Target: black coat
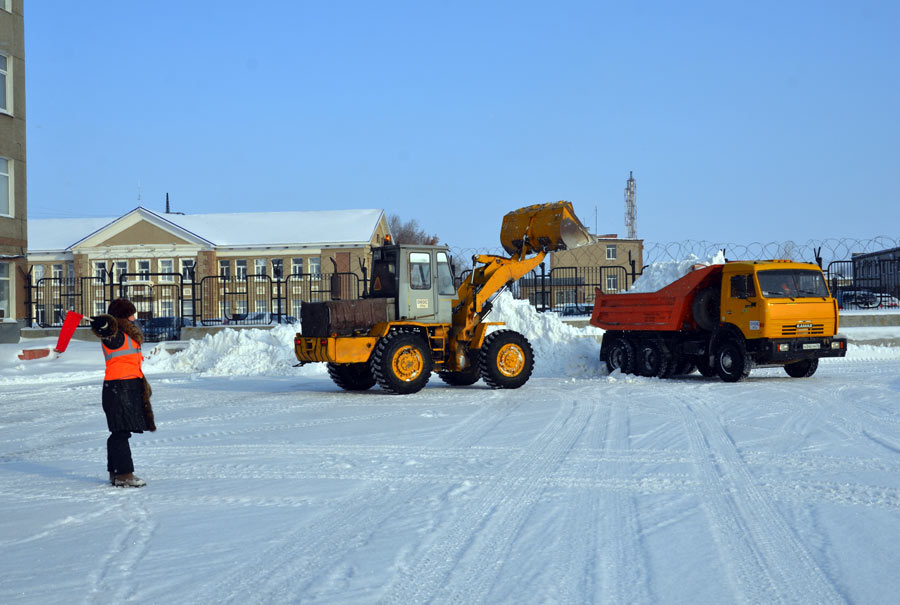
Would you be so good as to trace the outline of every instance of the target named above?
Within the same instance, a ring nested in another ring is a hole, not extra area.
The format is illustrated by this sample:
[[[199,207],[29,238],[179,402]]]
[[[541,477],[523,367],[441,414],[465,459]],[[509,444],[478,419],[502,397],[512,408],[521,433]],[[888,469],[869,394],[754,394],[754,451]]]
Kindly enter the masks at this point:
[[[139,433],[148,430],[144,412],[144,381],[141,377],[132,379],[104,381],[102,393],[102,406],[106,416],[109,431],[127,431]]]

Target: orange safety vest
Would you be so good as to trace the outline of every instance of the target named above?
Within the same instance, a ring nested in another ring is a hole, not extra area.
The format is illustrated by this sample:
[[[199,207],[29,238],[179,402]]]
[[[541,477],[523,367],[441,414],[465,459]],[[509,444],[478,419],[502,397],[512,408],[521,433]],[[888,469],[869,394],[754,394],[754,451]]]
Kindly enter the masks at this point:
[[[123,345],[117,349],[110,349],[101,341],[106,363],[105,380],[119,380],[144,377],[141,367],[143,358],[140,345],[127,334],[123,334],[125,338]]]

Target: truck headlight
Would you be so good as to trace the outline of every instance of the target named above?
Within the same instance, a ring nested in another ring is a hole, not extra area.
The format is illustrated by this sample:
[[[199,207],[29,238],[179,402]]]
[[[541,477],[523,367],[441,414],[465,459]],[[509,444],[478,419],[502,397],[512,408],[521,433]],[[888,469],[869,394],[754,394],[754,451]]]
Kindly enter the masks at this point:
[[[831,344],[831,348],[834,349],[841,349],[842,347],[842,343],[839,341],[833,341]]]
[[[789,351],[790,347],[790,345],[786,343],[781,343],[783,344],[778,344],[778,348],[777,346],[779,352],[785,352]]]

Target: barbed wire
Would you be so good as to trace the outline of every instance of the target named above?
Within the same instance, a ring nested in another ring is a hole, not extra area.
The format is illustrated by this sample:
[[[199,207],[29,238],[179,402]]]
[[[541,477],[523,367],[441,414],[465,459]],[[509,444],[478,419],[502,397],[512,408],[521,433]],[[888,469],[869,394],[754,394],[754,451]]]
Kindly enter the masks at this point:
[[[900,238],[885,236],[877,236],[869,239],[857,238],[830,238],[822,240],[808,240],[802,243],[791,240],[783,241],[742,243],[726,242],[713,242],[702,240],[688,240],[667,243],[645,242],[643,252],[643,265],[660,262],[685,260],[692,255],[702,260],[706,260],[721,250],[725,251],[725,257],[734,260],[758,260],[779,258],[813,263],[820,257],[825,268],[833,261],[849,260],[855,254],[870,253],[900,247]],[[502,248],[472,248],[450,247],[457,268],[468,269],[472,267],[472,256],[482,254],[508,256]],[[583,256],[585,263],[590,263],[596,257],[584,251]],[[570,252],[579,259],[579,248]]]

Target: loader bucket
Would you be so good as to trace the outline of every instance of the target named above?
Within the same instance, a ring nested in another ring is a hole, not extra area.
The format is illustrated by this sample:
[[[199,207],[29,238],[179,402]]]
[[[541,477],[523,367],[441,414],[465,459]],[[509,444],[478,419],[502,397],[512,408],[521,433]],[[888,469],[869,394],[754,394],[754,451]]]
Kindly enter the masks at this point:
[[[504,216],[501,231],[501,243],[505,251],[511,255],[521,254],[523,247],[526,254],[571,249],[591,243],[592,236],[576,216],[572,204],[566,200],[553,203],[532,205],[509,213]]]

